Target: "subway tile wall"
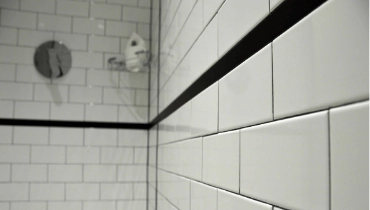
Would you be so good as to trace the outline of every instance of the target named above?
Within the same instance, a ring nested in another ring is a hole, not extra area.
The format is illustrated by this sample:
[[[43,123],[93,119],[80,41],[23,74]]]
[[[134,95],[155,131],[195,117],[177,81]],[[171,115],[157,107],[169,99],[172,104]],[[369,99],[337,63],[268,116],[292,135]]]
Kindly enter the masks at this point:
[[[369,108],[368,37],[368,1],[329,0],[221,79],[189,101],[151,130],[149,136],[149,182],[148,193],[149,209],[167,210],[226,209],[267,209],[271,210],[294,209],[320,209],[324,210],[351,209],[369,209],[368,179],[369,143],[368,112]],[[244,35],[260,21],[281,4],[282,0],[259,1],[231,0],[196,0],[192,1],[162,0],[160,11],[162,16],[153,22],[152,34],[160,36],[160,56],[155,67],[160,66],[159,77],[155,71],[151,79],[152,86],[150,101],[151,119],[163,110]],[[160,35],[158,31],[158,20],[161,24]],[[159,46],[153,41],[152,46]]]
[[[147,46],[150,46],[150,0],[101,0],[97,1],[79,0],[0,0],[0,99],[1,109],[0,118],[14,118],[89,121],[131,122],[148,123],[148,110],[149,72],[135,73],[108,70],[107,61],[110,57],[117,57],[122,58],[129,36],[135,31],[145,39]],[[44,78],[38,73],[33,65],[33,57],[36,47],[49,40],[55,40],[63,42],[72,52],[72,68],[68,74],[61,78],[53,80]]]

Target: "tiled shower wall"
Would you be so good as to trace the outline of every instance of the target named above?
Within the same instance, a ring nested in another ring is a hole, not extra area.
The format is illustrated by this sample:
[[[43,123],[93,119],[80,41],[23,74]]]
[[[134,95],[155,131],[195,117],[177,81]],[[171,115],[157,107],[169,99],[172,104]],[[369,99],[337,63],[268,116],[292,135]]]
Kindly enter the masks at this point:
[[[180,108],[149,132],[149,209],[167,210],[242,209],[324,209],[368,209],[369,142],[368,37],[369,22],[368,15],[369,2],[365,0],[329,0],[217,82],[209,87]],[[281,1],[224,0],[214,1],[203,0],[187,1],[162,1],[161,13],[161,48],[159,86],[159,112],[163,109],[244,35],[273,10]]]
[[[149,47],[150,0],[100,0],[94,1],[50,0],[0,0],[0,118],[42,119],[90,121],[131,122],[148,122],[148,71],[141,73],[132,73],[108,70],[107,60],[112,57],[121,59],[129,36],[135,31],[144,38]],[[53,80],[43,78],[35,69],[33,63],[33,58],[36,47],[49,40],[55,40],[63,42],[72,52],[72,68],[69,73],[62,78]]]

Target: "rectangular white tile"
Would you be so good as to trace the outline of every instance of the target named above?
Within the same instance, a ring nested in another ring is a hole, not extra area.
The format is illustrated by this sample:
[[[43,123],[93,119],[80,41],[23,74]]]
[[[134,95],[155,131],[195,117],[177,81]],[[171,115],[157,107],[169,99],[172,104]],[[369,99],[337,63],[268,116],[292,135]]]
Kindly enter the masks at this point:
[[[218,81],[196,96],[192,100],[192,125],[191,132],[192,136],[197,136],[216,132],[217,130],[218,118],[217,120],[218,106]]]
[[[64,196],[65,194],[64,190],[65,190],[64,184],[53,184],[47,183],[49,184],[31,184],[30,187],[30,200],[42,200],[44,201],[51,200],[53,201],[64,200]]]
[[[117,106],[105,105],[86,105],[86,112],[85,121],[91,121],[117,122],[118,120],[118,108]]]
[[[29,163],[30,157],[30,147],[28,146],[0,146],[0,162],[3,163]]]
[[[99,34],[103,35],[105,30],[105,25],[104,20],[99,20],[84,18],[73,18],[73,31],[74,33],[93,34]]]
[[[12,202],[11,206],[11,210],[25,210],[23,209],[32,210],[46,210],[47,208],[47,203],[45,202]]]
[[[28,184],[8,183],[0,183],[0,201],[19,201],[28,200],[28,194],[29,190],[28,188]]]
[[[236,209],[243,209],[264,210],[272,210],[272,206],[267,204],[263,203],[244,197],[234,194],[228,192],[223,190],[218,190],[218,202],[217,209],[219,210]]]
[[[48,210],[82,210],[82,203],[80,202],[68,202],[62,201],[60,202],[48,202]]]
[[[218,13],[218,29],[219,51],[219,56],[222,56],[255,26],[266,17],[269,13],[269,0],[254,1],[252,0],[227,0],[222,6]]]
[[[101,53],[85,52],[78,52],[74,51],[71,53],[74,60],[72,64],[73,67],[90,68],[102,68],[103,66],[103,56]]]
[[[220,8],[221,6],[225,1],[226,0],[203,0],[204,4],[203,16],[204,18],[204,25],[208,24],[208,23],[216,14]]]
[[[59,33],[55,33],[55,39],[56,41],[60,41],[70,49],[75,50],[87,50],[87,36],[85,35],[75,34]],[[67,2],[63,0],[61,0],[64,2]],[[71,72],[67,73],[70,74]],[[73,71],[73,70],[74,69],[70,70]]]
[[[100,86],[111,87],[118,87],[119,85],[119,73],[114,71],[104,70],[88,70],[87,73],[87,84],[90,85]]]
[[[240,192],[245,195],[289,209],[329,209],[329,165],[328,112],[320,112],[312,114],[243,129],[241,132],[241,145]],[[281,189],[285,189],[283,194]]]
[[[17,42],[17,29],[12,28],[0,27],[0,43],[3,44],[14,44],[14,46]]]
[[[146,7],[150,8],[151,6],[151,0],[138,0],[139,2],[139,6],[142,7]]]
[[[335,0],[326,3],[279,37],[273,42],[274,80],[274,114],[275,118],[280,118],[293,115],[320,110],[354,101],[361,100],[369,98],[369,80],[368,49],[364,43],[368,42],[367,30],[368,26],[368,10],[362,8],[367,8],[368,4],[366,1],[357,1]],[[341,15],[345,12],[346,16]]]
[[[56,13],[59,14],[63,15],[80,16],[86,17],[88,16],[89,8],[89,3],[87,2],[70,1],[62,0],[57,0],[57,8]]]
[[[17,9],[19,8],[19,0],[3,0],[5,1],[0,1],[0,7],[2,8]]]
[[[99,184],[67,184],[66,187],[66,200],[98,200],[99,198]]]
[[[85,139],[84,144],[88,146],[93,146],[91,145],[98,146],[116,146],[118,137],[117,138],[118,132],[116,129],[99,129],[91,128],[87,128],[85,129],[84,130],[84,137]]]
[[[118,36],[123,37],[130,37],[132,33],[136,31],[136,24],[130,22],[114,21],[108,21],[110,20],[106,21],[106,35]]]
[[[11,178],[11,174],[10,176],[11,172],[10,165],[0,165],[0,181],[3,182],[9,182]]]
[[[341,107],[330,110],[330,152],[331,160],[330,164],[331,170],[331,203],[332,209],[346,209],[350,208],[357,209],[369,209],[369,178],[369,172],[368,168],[369,164],[369,102],[365,102]]]
[[[121,72],[120,75],[120,87],[139,88],[148,89],[148,85],[149,75],[145,73],[135,73],[125,72]]]
[[[138,0],[107,0],[108,3],[116,3],[126,5],[137,6],[138,2]]]
[[[1,132],[0,144],[10,144],[12,143],[13,135],[13,127],[11,126],[2,126],[4,125],[0,126],[0,134]],[[1,103],[0,106],[1,108]]]
[[[200,183],[192,181],[191,184],[191,210],[196,210],[213,209],[217,209],[217,189]]]
[[[49,113],[50,108],[49,103],[39,102],[17,102],[16,100],[15,105],[15,118],[28,119],[49,119]]]
[[[49,84],[50,83],[50,79],[43,76],[39,73],[33,65],[17,65],[16,70],[16,81],[18,82],[37,83]]]
[[[34,163],[65,163],[65,147],[55,146],[32,146],[31,149],[31,162]]]
[[[226,130],[234,128],[239,128],[244,126],[256,124],[273,120],[272,99],[272,71],[271,46],[268,45],[258,52],[224,77],[219,82],[219,130]]]
[[[35,47],[45,42],[53,39],[53,34],[52,32],[48,32],[36,31],[20,29],[19,32],[19,38],[18,36],[19,41],[18,45],[31,46]]]
[[[112,182],[116,181],[116,176],[117,174],[115,165],[103,166],[105,165],[85,165],[83,171],[84,169],[84,179],[83,177],[84,182]]]
[[[29,144],[34,145],[41,144],[48,144],[49,138],[49,128],[45,127],[33,127],[15,126],[14,129],[14,144]]]
[[[50,119],[55,120],[76,120],[80,121],[84,120],[84,105],[82,104],[71,104],[63,103],[59,104],[51,103],[51,114]]]
[[[58,85],[48,85],[36,84],[35,86],[34,95],[34,99],[38,101],[44,101],[55,102],[64,102],[68,101],[68,93],[69,89],[68,86]]]
[[[71,148],[67,148],[67,163],[78,163],[83,164],[83,163],[87,164],[88,163],[99,163],[99,154],[100,156],[99,148],[85,147],[69,147]]]
[[[116,208],[116,202],[112,201],[88,201],[90,202],[85,202],[83,203],[83,207],[84,209],[95,210],[99,210],[103,209],[108,210],[115,210]]]
[[[20,11],[8,10],[2,9],[0,22],[2,26],[9,26],[14,27],[25,28],[36,29],[37,18],[37,14],[35,13],[21,12]]]
[[[118,132],[118,145],[121,146],[137,146],[146,147],[147,145],[148,134],[146,130],[135,130],[123,129],[119,129]]]
[[[135,90],[135,104],[137,105],[148,106],[148,102],[149,98],[148,97],[149,91],[147,90]]]
[[[101,149],[101,163],[104,164],[130,164],[134,163],[134,159],[133,148],[114,148],[106,147]]]
[[[51,127],[50,130],[50,144],[55,145],[82,145],[83,143],[84,132],[82,128],[63,128]]]
[[[21,0],[20,8],[21,10],[37,12],[50,13],[54,13],[55,7],[55,0]]]
[[[0,113],[0,117],[3,118],[12,118],[13,116],[13,109],[14,109],[13,105],[13,101],[0,101],[0,108],[1,106]]]
[[[38,19],[38,29],[41,30],[59,31],[64,32],[71,32],[72,17],[50,15],[43,14],[39,14]]]
[[[105,104],[109,104],[126,105],[134,105],[135,103],[135,91],[131,89],[115,88],[104,88],[104,98],[103,100]]]
[[[210,136],[203,138],[203,181],[222,188],[235,192],[239,192],[239,131],[233,131]]]
[[[134,199],[138,200],[142,199],[146,199],[147,189],[147,184],[145,183],[134,183],[133,185],[134,189],[133,187],[134,195]]]
[[[102,200],[129,200],[133,198],[133,188],[132,184],[127,183],[125,184],[120,184],[116,183],[112,184],[106,184],[102,183],[101,186],[101,192],[100,190]]]
[[[70,92],[69,99],[71,102],[88,103],[101,103],[102,99],[102,88],[94,87],[80,87],[74,86],[76,87],[70,87]]]
[[[90,16],[96,18],[113,19],[120,20],[121,18],[121,7],[116,5],[115,5],[92,3],[91,5],[90,3]]]
[[[83,172],[82,167],[81,165],[49,165],[48,178],[49,181],[52,182],[81,182],[82,180],[82,176]]]
[[[138,28],[137,31],[140,36],[144,39],[149,40],[150,38],[150,25],[148,24],[138,24],[137,27]]]
[[[118,181],[120,181],[135,182],[146,181],[146,166],[144,165],[136,165],[138,166],[132,165],[126,165],[124,166],[118,166]]]
[[[122,10],[122,20],[125,21],[129,21],[145,23],[150,23],[150,10],[145,8],[127,7],[123,7]]]
[[[134,151],[134,164],[146,164],[147,162],[147,148],[135,148]]]
[[[90,36],[89,39],[88,46],[88,50],[91,51],[105,52],[118,53],[120,50],[119,46],[120,42],[119,38],[107,37]]]
[[[11,46],[0,46],[0,62],[12,63],[21,64],[33,64],[33,59],[34,49],[32,48],[23,47]]]
[[[123,122],[140,123],[147,123],[148,121],[148,109],[147,107],[143,107],[125,106],[120,106],[119,109],[119,122]]]
[[[15,76],[16,70],[15,65],[9,64],[0,64],[0,81],[13,81],[15,80]],[[1,33],[1,28],[0,30],[0,34]],[[1,34],[0,35],[1,36],[2,36]]]
[[[45,165],[13,165],[12,168],[12,181],[15,182],[19,181],[28,182],[43,182],[47,181],[47,166]]]

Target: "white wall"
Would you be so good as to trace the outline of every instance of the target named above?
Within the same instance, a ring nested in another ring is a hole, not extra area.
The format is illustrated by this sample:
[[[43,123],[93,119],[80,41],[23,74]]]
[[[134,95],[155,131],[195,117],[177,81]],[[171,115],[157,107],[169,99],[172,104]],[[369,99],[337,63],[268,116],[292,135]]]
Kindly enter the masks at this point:
[[[149,177],[156,178],[155,164],[157,164],[157,186],[152,185],[153,191],[157,187],[157,205],[159,210],[180,209],[275,209],[368,209],[368,150],[369,146],[368,115],[369,82],[368,63],[368,1],[330,0],[321,6],[221,79],[209,87],[177,110],[158,125],[158,140],[155,136],[155,128],[151,130],[153,140],[149,155],[152,166]],[[169,104],[213,63],[244,35],[268,14],[281,1],[247,1],[239,0],[213,1],[202,0],[186,1],[163,1],[162,13],[161,60],[159,103],[159,112]],[[154,150],[157,141],[158,151]]]

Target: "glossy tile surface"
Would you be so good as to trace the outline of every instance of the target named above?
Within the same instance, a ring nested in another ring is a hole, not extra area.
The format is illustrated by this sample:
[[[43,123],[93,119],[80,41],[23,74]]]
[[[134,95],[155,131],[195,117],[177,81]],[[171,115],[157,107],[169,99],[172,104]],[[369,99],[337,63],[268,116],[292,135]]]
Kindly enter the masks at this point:
[[[228,74],[219,81],[219,130],[225,130],[235,128],[239,128],[243,126],[255,124],[272,120],[272,74],[271,45],[268,45]]]
[[[203,138],[203,181],[212,185],[235,192],[239,192],[239,131],[232,131],[228,132],[219,134],[206,137]]]
[[[333,0],[328,2],[305,18],[278,38],[273,43],[274,111],[275,118],[280,118],[306,112],[310,112],[358,100],[368,99],[369,90],[369,70],[368,59],[369,55],[368,50],[368,30],[369,26],[368,13],[368,1]]]
[[[192,181],[191,184],[191,210],[198,210],[213,209],[217,209],[217,189],[200,183],[198,182]]]
[[[252,200],[248,198],[244,197],[224,191],[225,190],[218,190],[218,199],[217,197],[218,203],[218,210],[239,209],[243,209],[264,210],[272,210],[272,206],[256,201]]]
[[[332,209],[369,209],[369,101],[333,109],[330,112],[330,145],[331,167],[331,201]]]
[[[310,209],[325,210],[329,209],[329,165],[328,112],[320,112],[312,114],[265,124],[252,127],[241,130],[241,164],[240,190],[242,194],[280,206],[290,209]]]

